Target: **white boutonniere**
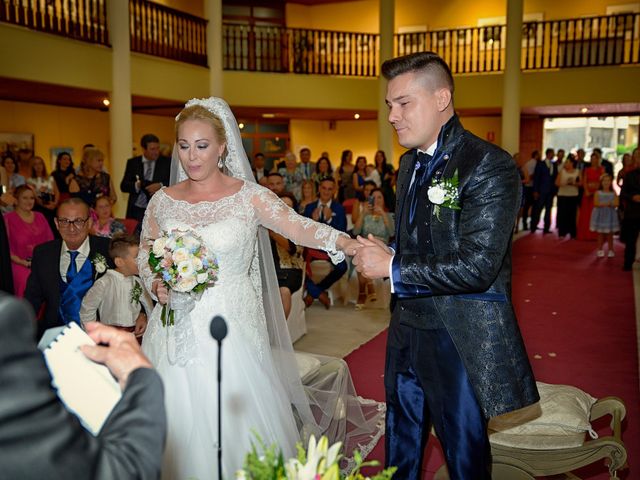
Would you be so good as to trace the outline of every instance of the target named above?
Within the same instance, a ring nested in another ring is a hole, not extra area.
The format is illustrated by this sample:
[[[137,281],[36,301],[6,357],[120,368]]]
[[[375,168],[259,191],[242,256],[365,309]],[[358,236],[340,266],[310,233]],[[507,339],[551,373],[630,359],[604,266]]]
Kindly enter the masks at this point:
[[[456,169],[452,177],[448,178],[442,178],[435,180],[429,188],[427,194],[429,200],[434,206],[434,210],[437,218],[440,222],[440,207],[449,208],[455,210],[460,210],[458,186],[459,182],[458,175],[458,170]]]
[[[98,275],[102,274],[106,271],[108,267],[106,259],[102,254],[98,253],[97,253],[93,256],[92,261],[95,270]]]

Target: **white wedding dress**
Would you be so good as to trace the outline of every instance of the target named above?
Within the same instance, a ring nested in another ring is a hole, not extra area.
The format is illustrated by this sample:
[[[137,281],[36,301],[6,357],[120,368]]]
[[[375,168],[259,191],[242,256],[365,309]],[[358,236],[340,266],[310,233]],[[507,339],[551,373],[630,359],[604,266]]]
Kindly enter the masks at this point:
[[[286,458],[295,455],[295,445],[299,438],[299,429],[283,384],[275,369],[260,295],[261,289],[256,257],[257,229],[261,225],[284,235],[297,244],[326,250],[335,255],[335,242],[340,232],[297,215],[270,191],[254,183],[245,182],[237,193],[213,202],[190,203],[171,198],[164,189],[152,197],[144,218],[139,263],[141,275],[149,289],[153,279],[148,264],[149,241],[172,229],[191,230],[197,234],[216,257],[219,265],[218,282],[205,290],[186,321],[176,320],[176,326],[163,327],[160,318],[161,306],[157,304],[150,318],[142,347],[164,380],[168,424],[168,435],[162,473],[163,479],[212,479],[217,477],[217,389],[216,384],[217,346],[208,331],[212,316],[222,315],[228,323],[228,335],[223,343],[222,364],[222,422],[223,474],[226,479],[234,478],[235,471],[241,467],[256,432],[267,445],[277,442]]]

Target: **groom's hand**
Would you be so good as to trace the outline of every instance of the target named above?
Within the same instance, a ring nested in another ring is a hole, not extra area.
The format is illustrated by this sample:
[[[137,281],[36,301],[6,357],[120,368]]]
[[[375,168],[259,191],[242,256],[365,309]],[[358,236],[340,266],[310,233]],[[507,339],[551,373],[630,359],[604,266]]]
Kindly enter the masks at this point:
[[[368,238],[358,236],[357,239],[361,246],[357,250],[352,262],[356,267],[357,271],[366,277],[372,279],[385,278],[389,276],[390,266],[393,256],[392,250],[382,241],[369,234]]]

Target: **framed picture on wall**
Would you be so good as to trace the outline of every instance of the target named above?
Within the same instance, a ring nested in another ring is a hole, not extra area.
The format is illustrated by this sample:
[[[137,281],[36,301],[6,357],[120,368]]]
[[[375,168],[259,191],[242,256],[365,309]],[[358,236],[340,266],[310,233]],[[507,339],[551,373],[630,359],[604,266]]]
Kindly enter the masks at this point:
[[[18,154],[20,150],[24,151],[28,150],[33,153],[34,149],[34,135],[30,133],[18,133],[0,132],[0,155],[3,156],[8,152],[10,152],[14,159],[18,159]]]
[[[50,162],[49,173],[56,169],[56,161],[59,154],[63,152],[69,153],[72,159],[74,158],[74,149],[71,147],[51,147],[50,150]],[[76,160],[75,164],[77,165],[80,163]]]

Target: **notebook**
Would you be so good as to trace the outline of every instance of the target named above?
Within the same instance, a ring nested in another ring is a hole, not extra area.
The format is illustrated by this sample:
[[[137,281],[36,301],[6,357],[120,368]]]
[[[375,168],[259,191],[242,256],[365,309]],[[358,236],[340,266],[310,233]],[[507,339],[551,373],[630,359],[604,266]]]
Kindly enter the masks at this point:
[[[52,377],[52,384],[61,400],[69,410],[77,416],[85,428],[97,437],[109,415],[122,396],[120,386],[106,367],[89,360],[80,350],[80,345],[95,345],[95,343],[77,323],[72,322],[62,329],[43,351],[47,366]]]

